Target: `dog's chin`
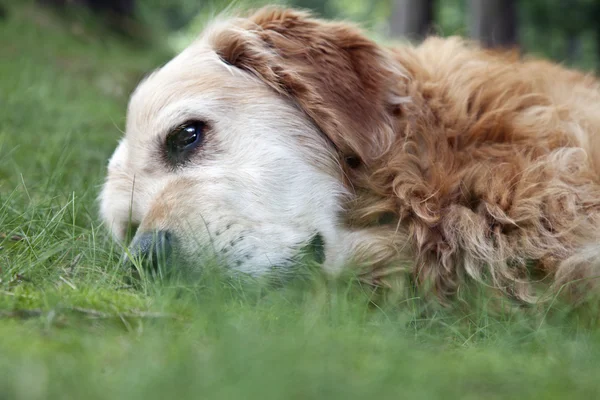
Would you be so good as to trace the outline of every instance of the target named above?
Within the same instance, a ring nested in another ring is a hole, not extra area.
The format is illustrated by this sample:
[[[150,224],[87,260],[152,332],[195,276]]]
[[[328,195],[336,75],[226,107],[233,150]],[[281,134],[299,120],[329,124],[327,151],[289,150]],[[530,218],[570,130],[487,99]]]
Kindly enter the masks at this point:
[[[208,248],[185,251],[185,246],[165,254],[153,254],[143,259],[132,246],[126,251],[122,259],[122,267],[131,269],[133,278],[138,278],[143,275],[160,279],[184,278],[185,281],[192,282],[202,278],[209,274],[217,274],[225,277],[245,279],[262,282],[277,286],[287,283],[321,266],[325,260],[325,243],[322,234],[315,233],[296,248],[283,251],[278,257],[281,262],[262,265],[248,263],[247,257],[241,255],[237,257],[233,255],[226,257],[221,253]],[[181,238],[175,242],[181,244]]]

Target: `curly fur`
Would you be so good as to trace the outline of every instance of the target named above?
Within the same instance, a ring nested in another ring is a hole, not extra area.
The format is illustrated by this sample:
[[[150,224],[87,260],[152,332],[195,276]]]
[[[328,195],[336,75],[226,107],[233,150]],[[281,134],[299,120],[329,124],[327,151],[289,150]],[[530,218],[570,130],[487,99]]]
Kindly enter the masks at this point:
[[[592,278],[599,273],[600,249],[598,245],[600,199],[598,142],[600,93],[595,78],[546,62],[522,60],[509,53],[492,53],[457,38],[430,38],[417,47],[407,45],[387,50],[366,38],[358,29],[346,23],[321,21],[301,12],[278,9],[266,9],[224,31],[214,32],[213,43],[219,54],[231,64],[255,74],[282,95],[291,97],[334,144],[342,160],[358,158],[360,165],[346,166],[346,176],[355,196],[346,205],[348,223],[355,228],[370,229],[369,240],[362,242],[362,259],[372,271],[397,264],[407,248],[416,262],[411,272],[418,284],[430,286],[442,299],[453,294],[466,279],[481,282],[522,301],[535,300],[532,284],[536,276],[549,277],[556,288],[574,279]]]

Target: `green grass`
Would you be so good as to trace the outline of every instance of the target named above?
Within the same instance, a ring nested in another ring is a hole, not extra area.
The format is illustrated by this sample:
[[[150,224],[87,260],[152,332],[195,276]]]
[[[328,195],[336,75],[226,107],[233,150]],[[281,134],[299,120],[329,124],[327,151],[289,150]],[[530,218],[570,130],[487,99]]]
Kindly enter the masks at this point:
[[[495,314],[486,311],[484,300],[473,299],[474,306],[443,309],[409,297],[386,301],[354,282],[328,282],[318,274],[309,274],[282,288],[267,288],[257,283],[244,283],[210,274],[193,281],[154,281],[146,279],[131,287],[117,261],[121,251],[98,223],[96,199],[106,163],[122,130],[128,94],[142,74],[164,61],[163,52],[122,42],[86,24],[67,22],[27,7],[17,7],[0,25],[0,234],[0,369],[0,399],[82,399],[257,398],[262,399],[349,398],[574,398],[591,399],[600,396],[600,336],[598,307],[592,304],[576,311],[559,305]]]

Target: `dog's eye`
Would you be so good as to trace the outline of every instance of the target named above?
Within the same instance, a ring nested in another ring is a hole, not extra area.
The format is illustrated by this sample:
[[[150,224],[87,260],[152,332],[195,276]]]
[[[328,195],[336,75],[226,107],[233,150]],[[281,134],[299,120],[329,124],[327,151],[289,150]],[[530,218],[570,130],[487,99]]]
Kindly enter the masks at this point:
[[[191,121],[180,126],[170,133],[167,138],[167,151],[169,158],[174,162],[179,162],[184,161],[189,152],[197,148],[202,142],[204,137],[205,123],[200,121]]]
[[[187,123],[174,130],[168,137],[167,141],[170,150],[179,151],[184,151],[196,146],[202,141],[204,127],[204,123],[196,121],[196,122]]]

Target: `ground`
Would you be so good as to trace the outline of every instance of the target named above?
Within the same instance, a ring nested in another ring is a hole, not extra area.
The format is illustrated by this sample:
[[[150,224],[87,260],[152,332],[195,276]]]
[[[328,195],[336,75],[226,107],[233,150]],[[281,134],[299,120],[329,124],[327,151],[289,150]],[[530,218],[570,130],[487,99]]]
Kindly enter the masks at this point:
[[[0,24],[0,290],[0,398],[21,399],[135,399],[194,398],[229,399],[340,398],[446,398],[597,398],[600,394],[600,334],[597,304],[574,310],[557,303],[507,312],[490,312],[483,300],[472,297],[470,306],[432,307],[417,298],[382,299],[355,282],[330,282],[313,272],[284,287],[267,288],[258,283],[241,282],[209,274],[192,281],[143,279],[132,284],[118,262],[120,251],[99,222],[96,199],[108,159],[123,128],[127,96],[143,73],[164,61],[165,54],[152,46],[124,42],[90,24],[69,22],[30,7],[11,8]]]

